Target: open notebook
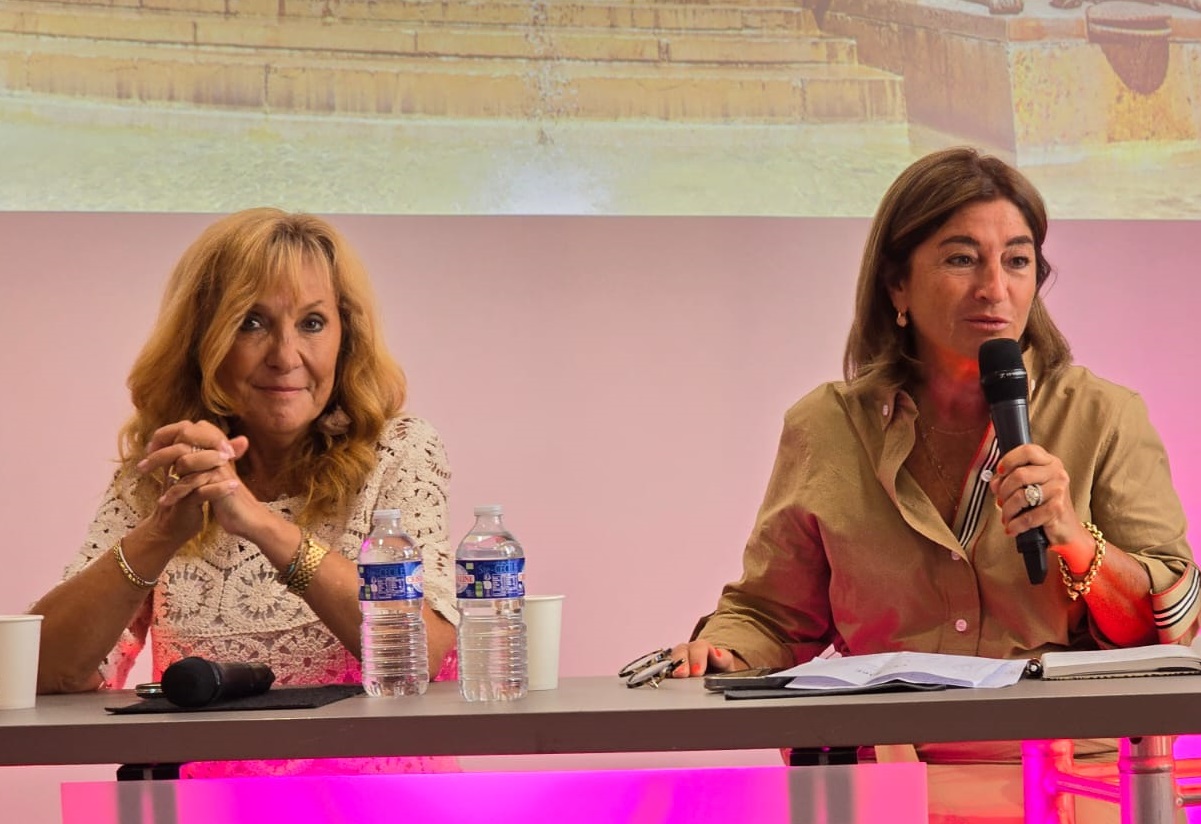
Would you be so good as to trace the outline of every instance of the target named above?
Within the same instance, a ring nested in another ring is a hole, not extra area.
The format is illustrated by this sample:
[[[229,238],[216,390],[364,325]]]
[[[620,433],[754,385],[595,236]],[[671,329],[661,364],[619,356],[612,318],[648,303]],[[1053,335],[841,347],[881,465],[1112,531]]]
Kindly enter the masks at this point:
[[[955,655],[902,652],[815,659],[800,665],[773,673],[770,677],[773,689],[761,689],[766,678],[731,679],[721,687],[728,698],[781,697],[821,694],[852,693],[899,689],[925,689],[951,687],[994,688],[1016,683],[1023,675],[1028,662],[1021,660],[1005,660]]]

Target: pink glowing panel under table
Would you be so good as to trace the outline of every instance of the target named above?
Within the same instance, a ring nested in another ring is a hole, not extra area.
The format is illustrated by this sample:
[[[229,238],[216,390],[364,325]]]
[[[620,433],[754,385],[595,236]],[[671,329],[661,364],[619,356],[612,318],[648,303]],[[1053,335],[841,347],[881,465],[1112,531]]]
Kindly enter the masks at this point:
[[[489,824],[521,824],[557,820],[586,824],[692,824],[709,821],[724,824],[850,824],[927,822],[926,773],[922,763],[802,767],[764,767],[648,770],[365,776],[330,776],[79,783],[62,785],[63,824],[262,824],[267,821],[285,821],[289,824],[358,824],[387,820],[452,822],[488,820]]]

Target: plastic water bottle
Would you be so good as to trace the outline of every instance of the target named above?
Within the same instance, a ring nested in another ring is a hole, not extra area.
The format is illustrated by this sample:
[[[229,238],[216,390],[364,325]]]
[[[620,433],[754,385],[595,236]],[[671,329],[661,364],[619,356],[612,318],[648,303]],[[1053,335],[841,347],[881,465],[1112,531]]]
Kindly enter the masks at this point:
[[[420,549],[402,529],[400,510],[378,510],[373,513],[373,529],[362,545],[358,563],[360,585],[362,672],[363,687],[368,695],[377,696],[419,695],[426,691],[429,680],[426,633],[422,616],[423,598],[423,576]]]
[[[518,700],[526,694],[528,682],[526,629],[523,616],[524,594],[524,554],[520,545],[502,523],[502,507],[497,504],[475,507],[475,524],[459,545],[456,556],[456,582],[460,620],[458,631],[458,660],[460,693],[468,701]]]

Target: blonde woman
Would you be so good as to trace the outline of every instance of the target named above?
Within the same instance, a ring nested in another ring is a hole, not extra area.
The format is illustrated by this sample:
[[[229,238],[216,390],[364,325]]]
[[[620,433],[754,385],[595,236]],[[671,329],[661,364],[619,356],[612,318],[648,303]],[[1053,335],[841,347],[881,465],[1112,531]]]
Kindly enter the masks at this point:
[[[81,551],[60,583],[30,610],[45,615],[38,685],[41,693],[121,688],[138,653],[149,638],[155,679],[174,661],[191,654],[222,661],[262,661],[273,667],[279,684],[353,683],[360,680],[356,557],[375,508],[398,508],[423,553],[430,677],[455,676],[453,557],[447,538],[446,495],[449,473],[441,440],[429,423],[404,414],[405,377],[384,346],[368,276],[348,244],[330,224],[316,217],[263,208],[235,213],[212,224],[184,254],[169,281],[159,317],[128,378],[135,412],[120,434],[120,464]],[[386,764],[382,769],[437,769],[435,758]]]

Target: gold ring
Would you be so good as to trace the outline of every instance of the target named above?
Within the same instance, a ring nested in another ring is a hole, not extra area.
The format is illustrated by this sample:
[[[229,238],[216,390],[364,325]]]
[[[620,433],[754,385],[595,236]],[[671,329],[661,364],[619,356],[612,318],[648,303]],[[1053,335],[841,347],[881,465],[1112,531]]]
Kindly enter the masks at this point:
[[[181,477],[177,472],[173,463],[169,468],[167,473],[167,477],[170,483],[173,484],[178,483]]]

